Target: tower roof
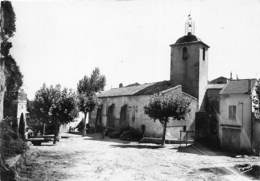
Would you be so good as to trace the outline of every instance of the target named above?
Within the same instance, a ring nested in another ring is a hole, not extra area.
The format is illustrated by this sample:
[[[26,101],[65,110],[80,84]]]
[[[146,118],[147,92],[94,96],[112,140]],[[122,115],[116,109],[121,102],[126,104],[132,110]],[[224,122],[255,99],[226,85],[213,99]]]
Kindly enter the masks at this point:
[[[188,34],[179,38],[176,42],[176,44],[184,43],[193,42],[200,41],[196,36],[190,33],[188,33]]]
[[[210,47],[205,43],[199,39],[199,38],[192,34],[188,34],[188,35],[183,36],[178,39],[177,40],[175,43],[170,45],[171,46],[176,46],[186,44],[200,43],[207,47],[208,48]]]
[[[188,16],[188,18],[185,24],[185,35],[181,37],[173,44],[171,46],[182,44],[189,43],[201,43],[208,48],[209,48],[209,46],[203,42],[197,37],[194,35],[195,29],[195,24],[191,17],[190,13]]]

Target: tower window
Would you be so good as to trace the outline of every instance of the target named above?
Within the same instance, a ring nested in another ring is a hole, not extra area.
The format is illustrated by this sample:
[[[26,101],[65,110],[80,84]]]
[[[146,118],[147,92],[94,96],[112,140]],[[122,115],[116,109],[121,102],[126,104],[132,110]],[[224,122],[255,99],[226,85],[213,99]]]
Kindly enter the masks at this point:
[[[207,49],[203,48],[203,60],[205,60],[206,54],[206,50]]]
[[[187,47],[184,47],[182,50],[182,58],[183,60],[187,60],[188,58],[188,52]]]

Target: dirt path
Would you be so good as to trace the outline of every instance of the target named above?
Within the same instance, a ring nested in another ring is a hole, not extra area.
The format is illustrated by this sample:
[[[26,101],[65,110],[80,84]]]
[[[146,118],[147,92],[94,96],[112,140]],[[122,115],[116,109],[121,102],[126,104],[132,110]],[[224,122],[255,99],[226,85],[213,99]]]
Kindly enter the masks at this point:
[[[148,180],[146,181],[183,180],[222,180],[247,179],[237,174],[231,169],[235,164],[248,163],[259,163],[259,159],[255,157],[239,158],[235,158],[223,156],[210,156],[204,155],[192,148],[182,149],[178,149],[178,145],[168,145],[164,148],[151,144],[139,144],[135,142],[125,142],[108,138],[100,139],[100,135],[95,135],[83,137],[77,135],[67,134],[68,138],[60,141],[57,145],[47,144],[43,146],[32,147],[28,156],[31,157],[27,160],[26,165],[20,172],[21,180],[36,181],[53,181],[57,180],[76,181],[85,181],[89,180],[100,181],[128,180],[135,181]]]

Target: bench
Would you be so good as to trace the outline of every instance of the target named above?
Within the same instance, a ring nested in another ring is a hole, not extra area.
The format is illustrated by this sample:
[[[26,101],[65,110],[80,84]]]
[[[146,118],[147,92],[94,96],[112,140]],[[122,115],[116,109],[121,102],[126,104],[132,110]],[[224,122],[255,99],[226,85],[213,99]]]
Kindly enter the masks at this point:
[[[31,141],[33,145],[39,146],[39,144],[40,146],[42,142],[45,142],[54,141],[54,139],[55,135],[41,135],[39,136],[31,137],[27,139],[27,141]]]

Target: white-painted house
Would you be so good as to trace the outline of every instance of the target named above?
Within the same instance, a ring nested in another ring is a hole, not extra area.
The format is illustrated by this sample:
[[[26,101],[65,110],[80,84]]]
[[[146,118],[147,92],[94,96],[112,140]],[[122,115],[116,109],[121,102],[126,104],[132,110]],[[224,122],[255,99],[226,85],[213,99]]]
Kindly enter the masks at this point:
[[[254,132],[259,132],[260,135],[260,129],[254,131],[255,122],[252,110],[252,93],[255,87],[256,83],[256,79],[241,79],[237,80],[230,80],[226,85],[220,92],[220,104],[219,127],[219,138],[221,146],[222,147],[228,150],[237,151],[248,151],[253,150],[253,142],[257,142],[258,138],[256,136]]]

